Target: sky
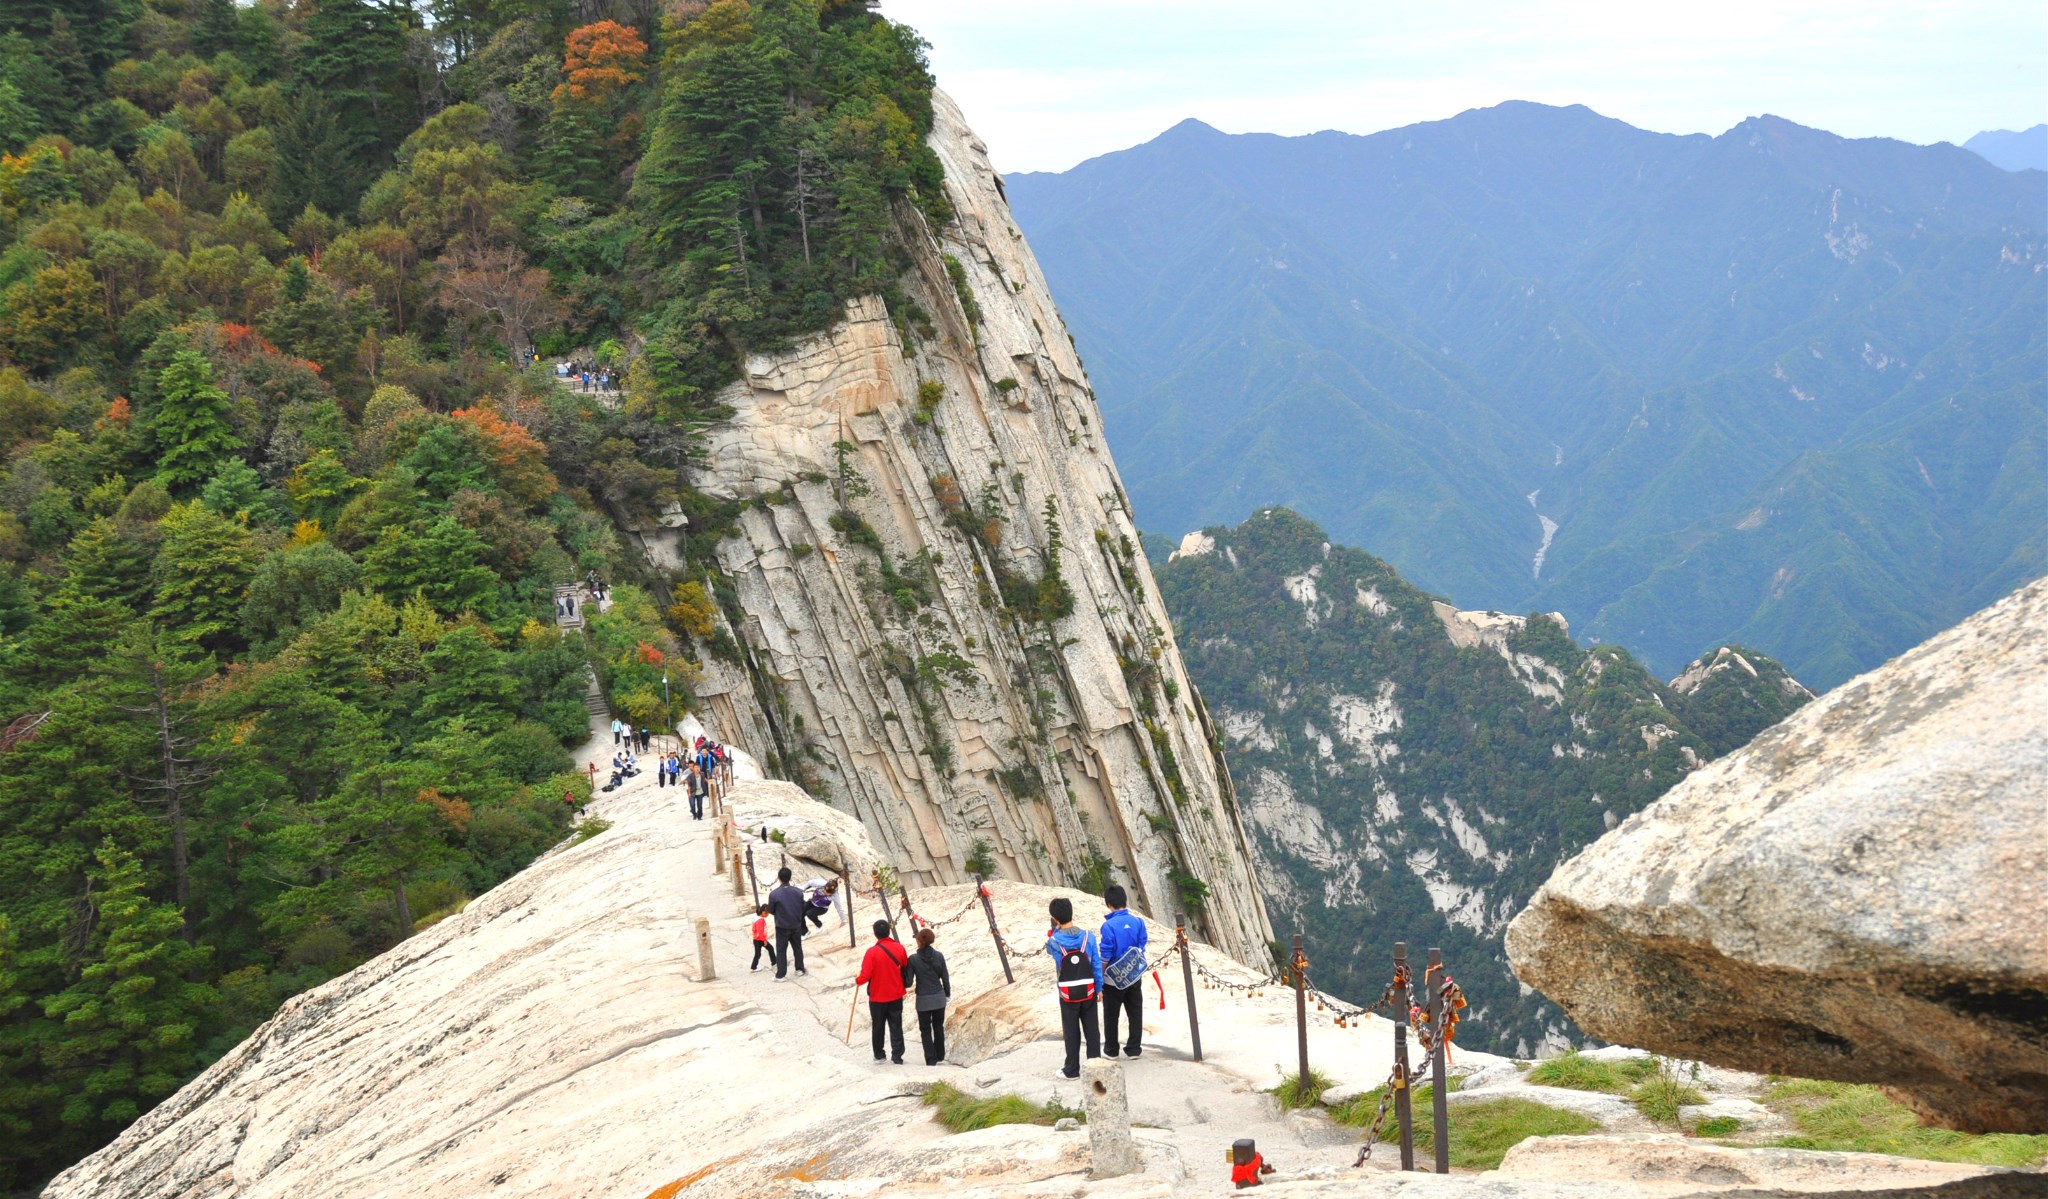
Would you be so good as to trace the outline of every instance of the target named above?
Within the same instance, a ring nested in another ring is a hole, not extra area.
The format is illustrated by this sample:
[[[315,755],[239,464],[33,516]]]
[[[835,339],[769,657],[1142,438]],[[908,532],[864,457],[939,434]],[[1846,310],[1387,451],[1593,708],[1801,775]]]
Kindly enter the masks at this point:
[[[1140,143],[1191,116],[1228,132],[1308,133],[1324,129],[1369,133],[1515,99],[1586,106],[1639,127],[1665,132],[1717,134],[1753,115],[1768,113],[1851,137],[1888,136],[1921,143],[1958,142],[1983,129],[2024,128],[2048,119],[2048,3],[2038,0],[1460,0],[1399,4],[1378,0],[1289,0],[1263,4],[1209,0],[881,0],[880,10],[924,34],[940,86],[955,96],[1001,171],[1063,170],[1089,157]]]

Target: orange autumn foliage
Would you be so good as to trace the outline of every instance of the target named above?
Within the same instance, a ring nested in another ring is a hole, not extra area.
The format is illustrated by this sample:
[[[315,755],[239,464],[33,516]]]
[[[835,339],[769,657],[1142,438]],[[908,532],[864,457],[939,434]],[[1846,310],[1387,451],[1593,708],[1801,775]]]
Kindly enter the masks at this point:
[[[487,448],[492,459],[496,481],[513,497],[529,507],[552,497],[557,488],[557,481],[545,464],[546,447],[522,426],[506,420],[494,407],[478,406],[456,410],[451,416],[470,427]]]
[[[583,26],[571,32],[566,41],[563,69],[566,81],[554,90],[552,98],[557,104],[572,102],[599,106],[608,103],[627,87],[643,78],[648,46],[633,29],[608,19]]]
[[[441,818],[457,831],[466,831],[472,819],[472,810],[464,799],[454,796],[444,796],[437,787],[428,787],[419,792],[417,800],[433,807]]]

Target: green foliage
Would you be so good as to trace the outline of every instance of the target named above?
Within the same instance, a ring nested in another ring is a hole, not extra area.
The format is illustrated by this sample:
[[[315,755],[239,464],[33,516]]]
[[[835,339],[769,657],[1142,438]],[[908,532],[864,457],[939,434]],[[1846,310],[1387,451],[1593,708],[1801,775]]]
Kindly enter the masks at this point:
[[[977,838],[973,843],[970,853],[963,866],[968,873],[987,879],[993,877],[995,870],[995,863],[992,844],[986,839]]]
[[[1623,1095],[1659,1072],[1655,1058],[1643,1057],[1609,1060],[1588,1057],[1574,1048],[1539,1062],[1527,1072],[1523,1080],[1531,1084]]]
[[[1655,1071],[1636,1085],[1629,1093],[1630,1102],[1647,1118],[1657,1123],[1677,1125],[1679,1108],[1704,1103],[1706,1098],[1699,1089],[1675,1077],[1667,1067],[1660,1063]]]
[[[2048,1136],[2009,1134],[1974,1135],[1926,1126],[1908,1109],[1873,1086],[1810,1080],[1775,1080],[1765,1091],[1763,1103],[1790,1115],[1800,1134],[1771,1142],[1782,1147],[1844,1152],[1871,1152],[1942,1161],[1952,1161],[2017,1168],[2036,1168],[2048,1161]]]
[[[768,347],[829,324],[847,299],[889,287],[909,264],[896,229],[915,210],[934,223],[949,217],[939,162],[924,140],[931,128],[931,82],[921,42],[908,29],[857,9],[833,11],[784,0],[754,6],[725,0],[670,32],[664,79],[630,197],[664,294],[648,356],[660,410],[689,422],[717,416],[712,392],[737,374],[735,350]]]
[[[689,488],[694,436],[740,353],[828,327],[851,296],[902,292],[906,240],[948,219],[922,46],[911,32],[855,6],[782,0],[680,7],[650,55],[652,10],[573,13],[564,5],[436,3],[431,12],[361,0],[281,7],[203,0],[151,7],[121,3],[31,13],[0,38],[0,700],[0,720],[51,711],[36,735],[0,759],[0,1192],[31,1191],[241,1039],[287,998],[366,961],[560,843],[589,787],[564,752],[587,734],[586,671],[636,723],[667,727],[687,702],[695,669],[669,626],[735,661],[710,557],[740,508]],[[614,581],[626,565],[616,522],[647,522],[672,501],[690,518],[689,582],[661,601],[621,580],[585,639],[554,628],[551,588],[590,571]],[[509,361],[527,342],[622,369],[626,396],[616,408]],[[935,557],[878,560],[875,574],[906,619],[932,601]],[[926,697],[976,681],[952,647],[926,642],[902,667]],[[93,964],[107,954],[156,985],[134,1001]],[[837,482],[842,504],[873,493],[847,446]],[[138,897],[119,919],[95,914],[115,885]],[[849,510],[846,535],[882,554],[880,536]],[[950,769],[951,744],[932,739],[933,762]]]
[[[1719,1116],[1700,1121],[1690,1130],[1694,1135],[1705,1137],[1727,1137],[1739,1133],[1742,1127],[1741,1120],[1728,1116]]]
[[[1335,1085],[1335,1080],[1311,1068],[1306,1086],[1302,1086],[1302,1080],[1298,1073],[1288,1073],[1277,1086],[1269,1089],[1283,1111],[1311,1108],[1321,1105],[1323,1093]]]
[[[1532,1136],[1582,1135],[1600,1130],[1598,1122],[1581,1114],[1517,1097],[1454,1104],[1448,1109],[1449,1159],[1454,1169],[1487,1170],[1497,1168],[1508,1150]],[[1415,1142],[1418,1155],[1434,1152],[1434,1127],[1428,1120],[1417,1120]],[[1421,1095],[1418,1091],[1418,1111],[1426,1111]]]
[[[587,817],[577,822],[571,829],[572,844],[581,844],[608,830],[611,826],[610,822],[596,817]]]
[[[195,350],[179,350],[157,377],[157,408],[151,424],[157,450],[158,478],[175,493],[192,493],[213,478],[225,459],[244,444],[229,421],[229,396],[214,384],[211,364]]]
[[[1086,1123],[1085,1110],[1064,1105],[1055,1094],[1042,1105],[1012,1093],[980,1098],[972,1096],[945,1082],[928,1084],[920,1095],[921,1102],[934,1110],[934,1118],[952,1133],[968,1132],[1007,1124],[1028,1124],[1050,1126],[1065,1117]]]

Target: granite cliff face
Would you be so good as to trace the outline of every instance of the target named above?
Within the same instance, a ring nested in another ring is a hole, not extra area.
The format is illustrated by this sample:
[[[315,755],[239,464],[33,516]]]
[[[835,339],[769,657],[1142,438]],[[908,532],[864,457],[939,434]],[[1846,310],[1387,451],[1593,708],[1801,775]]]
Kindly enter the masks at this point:
[[[765,750],[772,766],[863,821],[884,858],[917,884],[964,881],[972,859],[1003,877],[1042,883],[1127,882],[1139,904],[1162,914],[1183,910],[1214,941],[1245,960],[1263,960],[1270,933],[1215,735],[1184,669],[1105,442],[1087,377],[979,141],[942,94],[931,142],[944,162],[957,220],[912,242],[918,262],[896,296],[854,302],[840,325],[783,353],[750,357],[745,379],[721,396],[735,414],[709,434],[708,464],[692,482],[711,495],[749,501],[738,528],[718,549],[744,664],[712,667],[699,689],[713,723],[730,738]]]

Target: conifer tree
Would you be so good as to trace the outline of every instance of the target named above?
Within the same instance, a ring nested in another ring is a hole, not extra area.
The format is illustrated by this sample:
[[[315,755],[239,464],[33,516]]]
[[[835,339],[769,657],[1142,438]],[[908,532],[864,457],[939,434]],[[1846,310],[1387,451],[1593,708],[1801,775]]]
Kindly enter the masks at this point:
[[[230,399],[215,383],[210,362],[195,350],[178,351],[157,376],[158,402],[151,425],[158,454],[158,478],[176,494],[193,494],[213,477],[225,458],[244,445],[229,419]]]

